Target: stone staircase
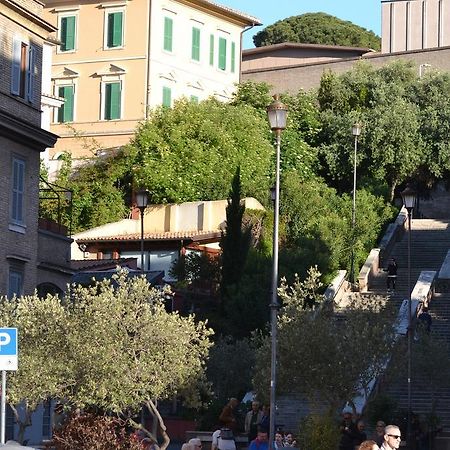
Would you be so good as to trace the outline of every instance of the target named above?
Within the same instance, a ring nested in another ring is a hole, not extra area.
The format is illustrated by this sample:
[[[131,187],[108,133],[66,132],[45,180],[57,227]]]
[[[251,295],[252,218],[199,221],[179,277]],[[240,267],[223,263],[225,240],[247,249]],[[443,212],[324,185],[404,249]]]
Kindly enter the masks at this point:
[[[413,219],[411,237],[411,289],[413,288],[421,271],[426,270],[433,270],[438,272],[450,247],[450,220]],[[430,313],[433,320],[432,335],[444,340],[450,345],[450,294],[434,294],[430,304]],[[391,254],[396,259],[399,267],[396,291],[390,295],[390,300],[400,306],[402,300],[408,298],[408,263],[407,259],[408,239],[406,232],[401,240],[396,244]],[[427,380],[423,379],[413,380],[411,388],[412,394],[412,409],[415,413],[423,415],[429,413],[431,408],[431,400]],[[441,424],[445,430],[450,431],[450,378],[447,386],[438,391],[437,415],[441,418]],[[402,409],[407,409],[407,381],[405,376],[404,379],[382,387],[382,391],[396,400]],[[386,293],[386,276],[385,272],[380,272],[371,286],[371,293]]]

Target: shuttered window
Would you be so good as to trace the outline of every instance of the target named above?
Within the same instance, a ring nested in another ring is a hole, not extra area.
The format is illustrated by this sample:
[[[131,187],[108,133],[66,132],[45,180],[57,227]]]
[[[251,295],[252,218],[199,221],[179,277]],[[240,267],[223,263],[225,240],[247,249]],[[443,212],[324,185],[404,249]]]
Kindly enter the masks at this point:
[[[212,67],[214,64],[214,49],[215,41],[214,36],[212,33],[210,36],[210,40],[209,59],[209,63]]]
[[[110,48],[121,47],[123,44],[123,12],[112,12],[108,13],[107,20],[107,47]]]
[[[172,94],[171,93],[171,89],[168,87],[163,87],[162,98],[162,105],[166,107],[171,107],[171,98]]]
[[[59,108],[58,113],[58,122],[62,123],[69,122],[73,121],[74,113],[74,86],[61,86],[58,90],[58,96],[65,99],[64,104]]]
[[[12,186],[11,215],[11,222],[15,224],[20,224],[21,226],[24,222],[24,193],[25,171],[25,161],[17,158],[13,158],[12,165]]]
[[[218,65],[219,69],[224,70],[226,70],[226,55],[227,41],[225,38],[219,37],[219,50]]]
[[[164,50],[171,52],[172,52],[173,46],[173,19],[165,16],[164,21],[164,42],[163,46]]]
[[[61,18],[60,27],[60,38],[61,42],[60,51],[73,51],[75,48],[75,38],[76,20],[76,16],[67,16]]]
[[[200,61],[200,29],[193,26],[192,31],[192,43],[191,56],[192,60],[196,61]]]
[[[18,39],[14,39],[13,44],[13,51],[11,63],[11,93],[25,99],[31,103],[33,102],[35,78],[35,69],[36,49],[31,45]]]
[[[236,57],[235,53],[236,51],[236,47],[235,42],[232,42],[231,45],[231,72],[234,73],[236,68]]]
[[[121,82],[113,82],[111,83],[105,83],[105,89],[104,118],[106,120],[115,120],[120,119],[121,113]]]

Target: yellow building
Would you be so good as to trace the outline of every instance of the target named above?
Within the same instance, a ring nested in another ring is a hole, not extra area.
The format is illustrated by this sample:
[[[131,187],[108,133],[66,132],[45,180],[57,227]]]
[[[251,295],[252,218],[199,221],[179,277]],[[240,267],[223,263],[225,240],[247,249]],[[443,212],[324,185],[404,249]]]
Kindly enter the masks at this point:
[[[65,99],[65,104],[54,115],[51,130],[61,137],[49,157],[55,160],[62,151],[70,151],[75,157],[92,155],[95,149],[117,147],[128,142],[138,123],[146,118],[149,108],[162,104],[170,106],[174,99],[184,96],[193,101],[203,100],[211,96],[224,100],[230,98],[239,79],[241,55],[241,34],[248,28],[260,24],[257,19],[206,0],[107,0],[100,2],[81,0],[45,0],[45,19],[57,26],[60,45],[56,47],[53,57],[52,79],[55,95]]]

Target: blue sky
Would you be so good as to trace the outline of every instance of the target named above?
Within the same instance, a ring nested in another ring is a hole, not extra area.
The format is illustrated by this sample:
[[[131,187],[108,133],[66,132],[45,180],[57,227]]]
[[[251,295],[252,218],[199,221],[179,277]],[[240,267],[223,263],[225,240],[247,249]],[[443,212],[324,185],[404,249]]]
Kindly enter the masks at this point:
[[[277,21],[291,16],[298,15],[308,12],[325,12],[364,27],[373,31],[380,36],[381,32],[381,0],[214,0],[218,3],[241,11],[258,18],[263,23],[263,27],[259,27],[244,33],[244,48],[254,48],[252,37],[260,29]]]

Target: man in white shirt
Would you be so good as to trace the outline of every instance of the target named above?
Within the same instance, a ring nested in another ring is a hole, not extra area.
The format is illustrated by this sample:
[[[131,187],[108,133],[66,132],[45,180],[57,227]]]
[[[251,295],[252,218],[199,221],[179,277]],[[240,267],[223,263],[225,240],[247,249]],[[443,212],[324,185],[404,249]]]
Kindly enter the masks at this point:
[[[401,434],[400,430],[397,426],[393,425],[389,425],[385,427],[384,441],[381,447],[381,450],[395,450],[400,447],[401,439]]]
[[[236,446],[234,438],[231,430],[224,428],[215,431],[212,435],[212,439],[211,450],[236,450]]]

